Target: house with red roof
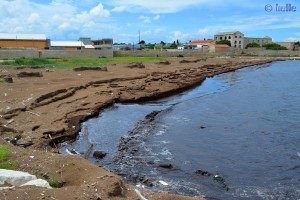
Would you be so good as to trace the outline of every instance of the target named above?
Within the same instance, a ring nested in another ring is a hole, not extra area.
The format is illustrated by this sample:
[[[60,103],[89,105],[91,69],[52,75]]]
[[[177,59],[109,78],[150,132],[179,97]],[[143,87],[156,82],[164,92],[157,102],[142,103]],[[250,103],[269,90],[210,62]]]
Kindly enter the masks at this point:
[[[190,48],[188,49],[197,49],[208,48],[212,46],[213,44],[214,46],[214,40],[193,40],[191,41],[186,45]]]

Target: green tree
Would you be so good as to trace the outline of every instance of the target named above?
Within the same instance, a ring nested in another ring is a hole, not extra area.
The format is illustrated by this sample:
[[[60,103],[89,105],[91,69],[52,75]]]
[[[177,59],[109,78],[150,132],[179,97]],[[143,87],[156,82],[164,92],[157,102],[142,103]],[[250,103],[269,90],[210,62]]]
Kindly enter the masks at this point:
[[[163,46],[165,46],[166,43],[162,41],[159,43]]]
[[[300,41],[299,41],[294,44],[300,46]]]
[[[226,45],[231,46],[231,42],[228,40],[219,40],[221,41],[217,41],[216,44],[228,44]]]
[[[287,48],[278,44],[274,43],[270,44],[266,44],[262,46],[264,47],[268,50],[287,50]]]
[[[252,48],[250,47],[254,48],[257,48],[261,46],[257,43],[253,42],[248,44],[247,44],[246,48],[250,48],[248,47]]]
[[[173,49],[177,49],[178,46],[175,42],[174,40],[174,43],[170,45],[170,48]]]
[[[146,41],[142,40],[137,44],[145,44],[145,42]]]

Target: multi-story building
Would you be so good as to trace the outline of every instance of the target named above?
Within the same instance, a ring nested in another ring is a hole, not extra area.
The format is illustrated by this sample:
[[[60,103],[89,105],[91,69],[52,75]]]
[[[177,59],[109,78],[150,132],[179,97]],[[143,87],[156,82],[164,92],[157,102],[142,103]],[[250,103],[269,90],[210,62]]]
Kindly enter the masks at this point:
[[[226,40],[230,41],[231,43],[231,47],[243,49],[249,44],[254,42],[262,46],[265,44],[269,44],[272,43],[272,38],[271,38],[267,36],[263,38],[256,38],[248,37],[244,37],[244,34],[238,31],[234,31],[236,32],[223,32],[219,33],[214,36],[215,41]]]

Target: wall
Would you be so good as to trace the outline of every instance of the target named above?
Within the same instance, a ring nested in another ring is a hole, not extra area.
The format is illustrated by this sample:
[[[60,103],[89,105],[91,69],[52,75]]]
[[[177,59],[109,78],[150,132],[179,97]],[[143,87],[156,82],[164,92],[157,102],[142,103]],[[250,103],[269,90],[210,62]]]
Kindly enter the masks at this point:
[[[232,48],[215,48],[215,52],[209,52],[207,48],[205,51],[199,50],[174,50],[170,51],[162,50],[164,51],[156,50],[148,50],[138,51],[140,50],[132,51],[114,51],[114,56],[146,56],[157,57],[155,56],[164,57],[174,57],[180,55],[187,57],[210,56],[208,57],[215,56],[281,56],[285,57],[289,56],[292,57],[296,56],[296,57],[300,56],[300,51],[278,50],[265,50],[265,48],[260,48],[238,49],[234,48],[230,47]]]
[[[0,47],[3,48],[7,47],[14,48],[28,48],[41,49],[45,49],[47,46],[47,41],[45,40],[0,40]]]
[[[293,50],[294,48],[294,43],[292,42],[273,42],[275,43],[285,47],[290,50]]]
[[[156,56],[163,57],[175,57],[179,55],[188,56],[197,56],[204,55],[208,53],[208,50],[203,50],[205,51],[199,50],[180,50],[176,49],[167,51],[168,50],[162,50],[159,49],[155,50],[138,50],[120,51],[114,51],[114,56],[143,56],[158,57]]]
[[[42,57],[49,58],[53,58],[74,57],[113,57],[113,51],[111,50],[95,50],[91,51],[81,50],[74,50],[70,51],[62,50],[10,50],[0,49],[0,59],[11,59],[24,57],[27,58]]]

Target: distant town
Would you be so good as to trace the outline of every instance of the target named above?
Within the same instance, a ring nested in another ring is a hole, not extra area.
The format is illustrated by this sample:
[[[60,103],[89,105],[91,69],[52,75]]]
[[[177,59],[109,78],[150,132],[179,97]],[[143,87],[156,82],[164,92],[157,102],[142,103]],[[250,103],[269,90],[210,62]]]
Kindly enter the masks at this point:
[[[94,40],[87,37],[82,37],[75,41],[53,41],[47,38],[45,34],[20,34],[0,33],[0,49],[34,49],[65,50],[101,50],[105,49],[120,50],[140,50],[147,49],[170,50],[182,50],[186,49],[199,50],[207,50],[211,52],[215,51],[215,49],[230,49],[234,48],[238,49],[257,48],[263,48],[275,50],[288,50],[299,51],[299,42],[274,42],[271,37],[267,36],[262,38],[250,37],[245,37],[243,33],[239,31],[232,32],[221,32],[214,35],[213,39],[190,40],[189,42],[183,43],[178,40],[171,43],[166,43],[162,41],[159,43],[152,44],[142,40],[138,41],[136,44],[114,43],[112,38],[106,38]]]

